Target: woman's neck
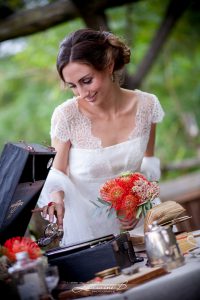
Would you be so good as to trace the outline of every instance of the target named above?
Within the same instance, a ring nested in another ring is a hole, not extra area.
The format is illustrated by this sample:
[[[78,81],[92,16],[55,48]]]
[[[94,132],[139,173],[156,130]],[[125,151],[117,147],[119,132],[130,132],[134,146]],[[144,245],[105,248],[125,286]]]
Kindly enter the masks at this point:
[[[129,100],[134,97],[134,92],[126,89],[121,88],[119,85],[115,84],[109,89],[110,90],[106,93],[106,97],[100,103],[92,105],[86,101],[80,99],[79,110],[88,117],[90,118],[94,118],[113,119],[127,112],[133,104],[133,102]]]

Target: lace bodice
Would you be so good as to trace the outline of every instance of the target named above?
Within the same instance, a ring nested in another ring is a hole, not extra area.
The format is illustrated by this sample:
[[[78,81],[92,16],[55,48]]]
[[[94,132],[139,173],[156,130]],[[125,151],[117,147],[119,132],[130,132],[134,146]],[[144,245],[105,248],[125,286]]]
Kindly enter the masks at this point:
[[[95,149],[102,148],[101,140],[93,135],[92,136],[91,123],[90,119],[80,112],[78,106],[77,98],[73,98],[66,101],[57,107],[54,111],[51,121],[51,130],[50,132],[51,138],[56,138],[64,142],[71,140],[72,147],[76,148],[89,149]],[[136,95],[138,98],[138,104],[137,109],[136,116],[133,116],[133,129],[128,138],[129,141],[135,138],[144,136],[147,137],[150,131],[151,123],[156,123],[161,121],[164,115],[163,110],[156,96],[139,90],[135,90]]]
[[[114,178],[123,172],[132,171],[139,171],[141,166],[149,139],[149,135],[152,123],[160,122],[164,115],[162,108],[156,96],[136,90],[137,98],[137,108],[136,115],[133,115],[133,128],[127,140],[118,144],[106,147],[102,147],[101,140],[92,135],[90,120],[79,111],[78,100],[75,98],[69,100],[58,106],[53,113],[51,127],[51,136],[65,142],[70,140],[72,145],[69,152],[69,158],[67,171],[67,175],[55,169],[51,169],[48,176],[38,202],[38,205],[42,207],[50,201],[52,192],[63,191],[66,210],[63,222],[64,230],[64,236],[62,241],[62,245],[67,245],[97,238],[110,234],[119,234],[120,230],[120,224],[114,213],[108,218],[106,211],[97,215],[95,203],[99,205],[98,199],[100,187],[109,179]],[[141,219],[134,231],[139,233],[143,232],[143,220]],[[108,209],[105,205],[104,210]]]

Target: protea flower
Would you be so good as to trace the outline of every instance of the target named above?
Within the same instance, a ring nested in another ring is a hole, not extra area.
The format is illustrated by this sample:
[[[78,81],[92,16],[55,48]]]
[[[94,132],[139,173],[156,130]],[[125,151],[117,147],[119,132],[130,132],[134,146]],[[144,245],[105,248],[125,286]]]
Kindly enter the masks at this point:
[[[35,241],[28,237],[21,237],[17,236],[9,239],[4,243],[2,252],[3,252],[4,255],[7,256],[10,261],[13,262],[16,260],[16,253],[24,251],[26,251],[31,259],[35,259],[41,256],[42,256],[42,251]]]

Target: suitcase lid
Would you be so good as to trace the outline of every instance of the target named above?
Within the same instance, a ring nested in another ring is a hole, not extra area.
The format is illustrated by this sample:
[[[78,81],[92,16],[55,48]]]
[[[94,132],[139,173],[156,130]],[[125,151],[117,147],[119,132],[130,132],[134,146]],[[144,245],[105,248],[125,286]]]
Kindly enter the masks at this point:
[[[96,239],[83,241],[80,243],[76,244],[72,244],[68,246],[61,247],[57,247],[46,251],[45,254],[47,257],[51,257],[59,255],[63,253],[69,254],[86,249],[96,245],[99,244],[113,240],[116,237],[112,234],[109,235],[100,237]]]
[[[6,143],[1,153],[0,160],[0,205],[1,209],[0,214],[0,243],[2,244],[9,238],[16,236],[22,236],[25,234],[27,227],[32,215],[31,211],[35,207],[56,153],[54,148],[45,146],[38,144],[28,144],[24,142],[19,142],[17,143]]]

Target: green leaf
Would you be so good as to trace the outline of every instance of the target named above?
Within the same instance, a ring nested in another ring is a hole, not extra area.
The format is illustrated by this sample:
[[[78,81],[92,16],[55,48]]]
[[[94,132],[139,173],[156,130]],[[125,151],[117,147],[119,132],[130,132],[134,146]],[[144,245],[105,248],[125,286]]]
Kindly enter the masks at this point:
[[[149,207],[150,210],[153,206],[151,201],[149,201],[150,206],[149,204],[150,209]]]
[[[146,212],[150,209],[150,201],[149,201],[145,204]]]
[[[146,210],[145,205],[146,204],[142,205],[142,213],[145,218],[146,215]]]
[[[147,211],[148,210],[150,209],[150,201],[148,201],[145,203],[145,207]]]
[[[139,207],[136,214],[136,219],[140,219],[139,218],[142,212],[142,206],[139,206]]]
[[[109,217],[114,213],[114,209],[112,208],[110,209],[109,209],[108,213],[108,217]]]
[[[92,204],[99,208],[101,207],[97,205],[98,204],[92,201],[90,201]]]
[[[98,197],[99,198],[97,198],[99,202],[105,205],[110,206],[111,206],[111,204],[105,201]]]
[[[133,173],[129,171],[125,172],[124,172],[120,174],[120,177],[126,177],[130,175],[131,174]]]
[[[117,219],[123,220],[125,216],[126,215],[120,214],[116,216],[119,218]]]

